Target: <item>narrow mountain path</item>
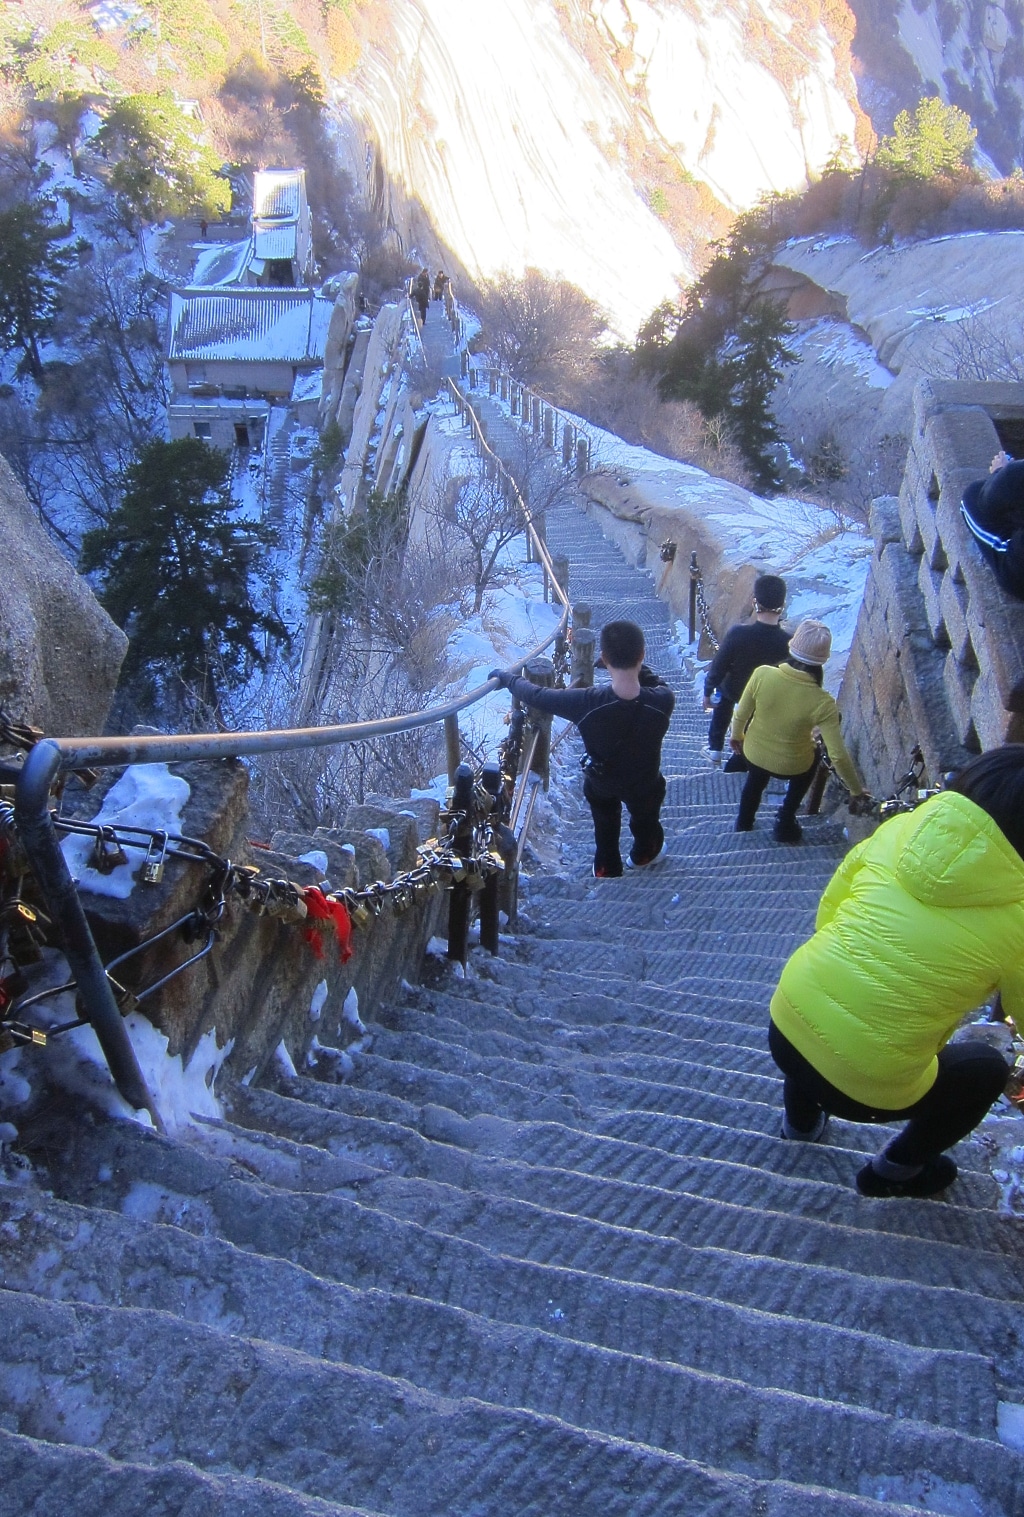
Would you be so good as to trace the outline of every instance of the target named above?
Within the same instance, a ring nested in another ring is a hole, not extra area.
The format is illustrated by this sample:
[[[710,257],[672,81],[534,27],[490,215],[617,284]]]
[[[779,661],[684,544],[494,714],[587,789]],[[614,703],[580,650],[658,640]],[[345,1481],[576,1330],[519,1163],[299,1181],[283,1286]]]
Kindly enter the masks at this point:
[[[1024,1458],[997,1441],[998,1402],[1024,1400],[1024,1291],[1020,1223],[997,1214],[995,1188],[970,1144],[960,1145],[961,1178],[943,1201],[871,1201],[856,1195],[852,1179],[878,1134],[837,1121],[821,1146],[779,1138],[779,1080],[765,1048],[767,1002],[786,953],[810,931],[818,895],[845,848],[837,823],[810,820],[800,848],[775,845],[767,818],[751,835],[732,832],[738,781],[705,768],[704,721],[687,675],[675,667],[666,608],[587,516],[569,505],[548,517],[549,544],[570,558],[573,596],[592,603],[595,623],[626,614],[646,627],[650,662],[675,684],[678,706],[666,747],[668,860],[618,881],[592,879],[588,817],[568,836],[564,858],[523,880],[523,928],[494,960],[476,951],[464,980],[445,968],[383,1011],[349,1084],[299,1078],[230,1093],[231,1121],[188,1146],[126,1124],[85,1124],[36,1136],[51,1191],[0,1191],[0,1481],[4,1510],[44,1514],[384,1514],[388,1517],[696,1517],[864,1517],[929,1512],[955,1517],[1023,1517]]]

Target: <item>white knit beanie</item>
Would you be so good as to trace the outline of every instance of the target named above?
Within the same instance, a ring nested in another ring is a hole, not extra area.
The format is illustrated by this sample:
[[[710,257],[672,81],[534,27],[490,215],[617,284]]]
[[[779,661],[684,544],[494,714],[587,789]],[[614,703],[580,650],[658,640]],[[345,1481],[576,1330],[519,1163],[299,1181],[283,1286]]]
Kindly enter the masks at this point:
[[[790,641],[789,648],[790,656],[808,664],[819,666],[824,665],[830,656],[832,640],[831,631],[822,623],[812,619],[805,619],[797,627]]]

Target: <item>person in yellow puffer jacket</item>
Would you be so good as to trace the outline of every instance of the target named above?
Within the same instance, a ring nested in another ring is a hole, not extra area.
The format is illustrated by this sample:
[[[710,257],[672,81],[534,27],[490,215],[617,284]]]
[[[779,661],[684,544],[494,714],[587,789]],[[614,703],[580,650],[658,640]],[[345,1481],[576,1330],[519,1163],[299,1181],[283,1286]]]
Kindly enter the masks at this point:
[[[735,710],[730,738],[731,747],[746,760],[747,776],[741,795],[735,831],[750,831],[766,787],[772,776],[788,779],[786,795],[779,810],[773,834],[777,842],[798,843],[803,835],[795,814],[812,781],[818,759],[812,732],[819,729],[835,768],[854,798],[865,794],[859,774],[842,741],[837,701],[822,688],[823,666],[831,655],[831,634],[825,625],[812,619],[801,621],[790,641],[788,658],[777,666],[763,665],[755,669],[744,689]]]
[[[822,1136],[829,1113],[850,1121],[887,1123],[909,1118],[908,1125],[857,1174],[857,1189],[870,1196],[934,1195],[956,1179],[957,1165],[944,1151],[973,1130],[1005,1087],[1010,1070],[999,1052],[980,1039],[948,1042],[964,1016],[999,992],[1009,1015],[1024,1018],[1024,743],[988,751],[967,765],[950,787],[912,811],[889,820],[847,855],[820,899],[814,935],[790,956],[771,1002],[770,1052],[785,1076],[782,1137],[813,1141]]]

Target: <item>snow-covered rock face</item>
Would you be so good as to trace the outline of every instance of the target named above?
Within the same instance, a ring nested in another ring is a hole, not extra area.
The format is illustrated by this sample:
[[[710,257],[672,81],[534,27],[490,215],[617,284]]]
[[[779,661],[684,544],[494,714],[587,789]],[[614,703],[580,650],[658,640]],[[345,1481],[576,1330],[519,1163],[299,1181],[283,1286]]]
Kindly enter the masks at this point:
[[[830,42],[820,27],[800,51],[785,39],[793,22],[768,0],[747,16],[705,0],[546,0],[394,0],[392,34],[370,46],[340,105],[363,125],[391,187],[389,210],[407,239],[415,239],[426,223],[475,277],[533,266],[574,281],[605,306],[617,331],[630,339],[649,312],[693,272],[631,175],[626,137],[650,144],[734,208],[749,205],[765,190],[795,188],[827,159],[841,137],[854,139],[854,113],[837,84]],[[373,161],[348,131],[338,135],[358,175],[372,177]],[[772,71],[784,57],[795,82],[781,84]]]
[[[593,7],[621,48],[630,48],[633,59],[624,74],[631,89],[645,92],[647,106],[658,133],[695,177],[705,180],[718,199],[737,210],[753,204],[763,192],[795,189],[826,162],[842,137],[853,144],[856,124],[852,107],[837,84],[832,42],[820,24],[811,31],[807,43],[794,41],[792,19],[777,5],[723,6],[706,0],[683,4],[667,0],[594,0]]]
[[[991,166],[1004,175],[1021,162],[1021,121],[1024,104],[1024,54],[1021,13],[1015,0],[900,0],[889,12],[873,0],[849,0],[858,21],[858,44],[870,28],[867,55],[862,57],[863,103],[879,133],[889,132],[893,117],[902,108],[912,108],[921,95],[937,95],[969,112],[978,131],[977,158],[982,167]]]

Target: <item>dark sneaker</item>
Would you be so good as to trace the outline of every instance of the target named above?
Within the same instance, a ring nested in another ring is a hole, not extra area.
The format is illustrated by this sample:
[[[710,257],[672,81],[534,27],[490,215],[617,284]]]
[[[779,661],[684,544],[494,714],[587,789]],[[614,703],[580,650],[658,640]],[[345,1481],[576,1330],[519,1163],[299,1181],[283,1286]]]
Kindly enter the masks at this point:
[[[658,852],[653,857],[642,859],[634,859],[631,854],[625,861],[626,868],[633,869],[647,868],[657,864],[667,858],[667,845],[663,842]]]
[[[780,814],[773,829],[773,836],[776,842],[787,844],[798,844],[802,839],[802,828],[795,818],[785,817]]]
[[[621,866],[618,871],[613,871],[603,866],[594,865],[592,870],[594,878],[598,879],[615,878],[621,877],[622,871]]]
[[[859,1171],[856,1177],[856,1187],[862,1195],[879,1198],[908,1197],[926,1198],[937,1194],[944,1190],[957,1178],[958,1172],[956,1164],[948,1155],[941,1154],[927,1163],[916,1176],[905,1180],[888,1179],[877,1172],[870,1162]]]
[[[739,832],[748,832],[753,830],[754,826],[754,822],[744,822],[738,819],[737,820],[734,825],[734,831]]]

